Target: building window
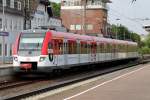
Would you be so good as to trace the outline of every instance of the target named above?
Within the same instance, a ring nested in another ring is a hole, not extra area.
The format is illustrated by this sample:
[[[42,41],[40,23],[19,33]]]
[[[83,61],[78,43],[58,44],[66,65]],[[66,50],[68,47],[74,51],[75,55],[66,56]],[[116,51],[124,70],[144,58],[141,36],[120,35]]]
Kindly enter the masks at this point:
[[[75,30],[75,25],[70,25],[70,30]]]
[[[10,26],[10,30],[13,30],[13,22],[11,18]]]
[[[4,0],[0,0],[0,5],[2,5],[3,1]]]
[[[12,44],[10,44],[10,56],[12,56]]]
[[[5,19],[5,29],[7,29],[7,23],[8,23],[7,19]]]
[[[2,54],[2,44],[0,44],[0,57]]]
[[[14,29],[17,30],[17,21],[15,21],[14,26],[13,30]]]
[[[77,30],[81,30],[81,25],[76,25],[75,29]]]
[[[93,25],[89,24],[87,26],[86,24],[86,29],[89,30],[93,30]]]
[[[19,26],[19,30],[22,30],[22,23],[20,19]]]
[[[21,10],[21,2],[18,1],[17,3],[18,7],[18,10]]]
[[[5,44],[5,56],[7,56],[7,44]]]
[[[0,29],[2,29],[2,18],[0,18]]]
[[[17,9],[18,9],[18,4],[16,0],[14,3],[14,8]]]
[[[27,0],[27,7],[29,10],[30,4],[30,0]]]
[[[18,20],[16,20],[16,30],[19,30],[18,24]]]
[[[10,5],[11,8],[14,8],[14,0],[11,0]]]
[[[10,0],[6,0],[6,3],[7,7],[10,7]]]

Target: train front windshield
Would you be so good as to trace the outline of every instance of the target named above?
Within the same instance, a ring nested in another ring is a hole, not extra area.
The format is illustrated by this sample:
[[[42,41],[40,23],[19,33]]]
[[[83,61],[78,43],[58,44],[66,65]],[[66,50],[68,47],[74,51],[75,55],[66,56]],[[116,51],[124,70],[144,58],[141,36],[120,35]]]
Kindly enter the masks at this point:
[[[33,33],[25,33],[21,34],[20,40],[19,51],[33,50],[31,51],[35,50],[33,51],[37,50],[35,51],[40,51],[42,47],[42,45],[44,38],[45,34]]]

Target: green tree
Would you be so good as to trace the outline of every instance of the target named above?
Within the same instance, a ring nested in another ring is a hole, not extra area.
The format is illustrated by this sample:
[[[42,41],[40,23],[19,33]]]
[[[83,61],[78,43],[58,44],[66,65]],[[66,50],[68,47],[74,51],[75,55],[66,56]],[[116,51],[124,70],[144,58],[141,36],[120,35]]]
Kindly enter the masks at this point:
[[[53,3],[51,4],[53,9],[53,13],[55,17],[60,17],[60,12],[61,4],[59,3]]]
[[[140,35],[139,35],[136,33],[134,33],[128,30],[128,28],[122,25],[116,26],[118,25],[112,25],[111,32],[112,30],[112,36],[110,37],[115,38],[117,37],[117,39],[124,40],[131,40],[138,43],[139,45],[139,47],[142,43],[141,44],[141,39]]]
[[[142,43],[141,44],[141,39],[140,35],[139,35],[136,33],[130,33],[131,35],[131,40],[138,43],[139,45],[140,47]]]
[[[150,48],[150,34],[148,34],[147,39],[146,37],[145,43],[148,48]]]
[[[139,50],[141,54],[150,54],[150,34],[148,34],[145,40],[141,42],[141,46],[140,50]]]

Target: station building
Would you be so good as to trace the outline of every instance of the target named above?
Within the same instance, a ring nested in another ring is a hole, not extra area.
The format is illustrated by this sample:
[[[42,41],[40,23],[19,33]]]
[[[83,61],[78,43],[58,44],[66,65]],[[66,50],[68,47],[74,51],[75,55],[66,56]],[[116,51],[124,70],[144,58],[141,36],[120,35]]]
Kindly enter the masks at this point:
[[[146,31],[150,33],[150,25],[146,25],[142,27],[146,30]]]
[[[23,8],[24,10],[23,6],[24,4],[22,0],[0,0],[0,32],[4,32],[4,31],[9,33],[8,36],[4,36],[4,39],[1,33],[0,36],[0,61],[1,59],[2,53],[4,54],[6,58],[11,56],[12,54],[12,45],[19,31],[23,30],[24,21]],[[2,52],[2,48],[3,46],[5,47],[3,51],[5,52]]]
[[[0,0],[0,64],[2,60],[2,54],[4,54],[6,62],[12,60],[12,45],[14,42],[16,38],[21,31],[25,29],[32,29],[39,26],[47,26],[52,25],[57,26],[61,26],[62,24],[60,19],[57,20],[56,18],[50,18],[49,15],[45,9],[45,2],[49,1],[47,0]],[[6,32],[10,34],[8,36],[4,36],[4,39],[1,33]],[[4,50],[3,48],[4,45]]]
[[[33,17],[31,21],[31,29],[34,29],[39,27],[40,26],[54,26],[61,27],[62,25],[62,20],[60,18],[52,17],[53,16],[52,11],[47,11],[49,10],[53,10],[51,9],[45,9],[45,0],[40,0],[39,4],[37,6],[36,10],[33,15]]]
[[[107,14],[108,8],[107,3],[111,3],[111,1],[107,0],[62,0],[61,3],[61,17],[63,25],[71,32],[74,32],[78,34],[94,35],[98,36],[103,34],[103,36],[107,36]]]

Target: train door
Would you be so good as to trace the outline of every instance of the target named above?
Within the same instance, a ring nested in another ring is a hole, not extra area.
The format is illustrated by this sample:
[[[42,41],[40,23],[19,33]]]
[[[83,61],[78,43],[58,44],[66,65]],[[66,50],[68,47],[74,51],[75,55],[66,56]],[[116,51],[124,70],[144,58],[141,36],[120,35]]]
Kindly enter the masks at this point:
[[[67,64],[68,60],[68,46],[67,39],[65,39],[64,42],[64,65],[67,65],[68,63]]]
[[[88,62],[91,62],[91,44],[89,40],[87,43],[87,50]]]
[[[57,59],[58,63],[57,61],[58,65],[64,65],[64,61],[65,63],[64,58],[64,45],[63,47],[64,43],[63,39],[59,39],[57,45],[58,43],[58,52]]]
[[[76,40],[68,40],[68,56],[67,54],[68,60],[68,64],[73,65],[77,64],[78,62],[77,48],[77,44]]]
[[[113,47],[112,51],[113,49],[113,59],[116,59],[116,44],[114,42]]]
[[[103,43],[99,43],[99,61],[103,61],[104,56],[103,55],[104,44]]]
[[[87,49],[87,42],[85,41],[80,41],[80,63],[84,63],[88,62],[88,58]]]
[[[99,60],[99,54],[100,48],[99,47],[100,45],[99,44],[101,43],[97,42],[96,45],[97,45],[96,52],[96,62],[100,61]]]
[[[107,43],[104,43],[104,53],[103,51],[104,57],[103,59],[104,61],[107,60],[107,54],[106,56],[107,52],[108,49],[107,48]]]
[[[113,61],[115,53],[114,48],[115,44],[113,43],[111,43],[112,48],[111,49],[111,53],[112,53],[111,58]]]
[[[96,50],[97,46],[96,42],[92,42],[91,47],[91,60],[92,62],[96,62]]]
[[[64,57],[63,53],[63,49],[64,51],[63,46],[63,40],[61,39],[53,39],[52,42],[53,46],[53,50],[54,54],[53,64],[57,66],[60,65],[64,65],[64,60],[63,57],[64,59],[63,55]]]
[[[81,57],[80,53],[81,55],[80,51],[81,45],[80,44],[80,40],[78,38],[77,43],[77,51],[78,59],[78,63],[80,63],[80,60],[81,58],[80,55]]]

